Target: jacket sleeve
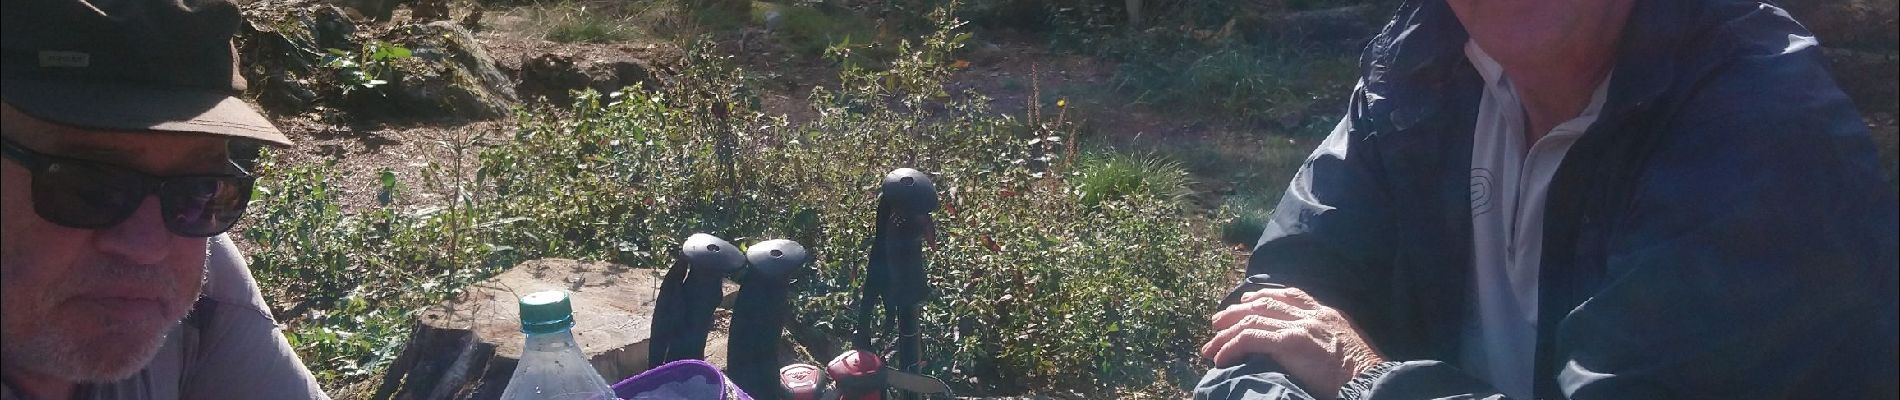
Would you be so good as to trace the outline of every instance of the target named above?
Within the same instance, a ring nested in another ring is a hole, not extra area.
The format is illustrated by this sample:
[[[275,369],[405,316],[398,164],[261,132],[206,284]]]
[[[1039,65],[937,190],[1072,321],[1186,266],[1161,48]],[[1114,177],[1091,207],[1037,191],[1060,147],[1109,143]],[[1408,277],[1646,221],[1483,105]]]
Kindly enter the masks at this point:
[[[186,363],[180,398],[193,399],[328,399],[291,347],[271,316],[241,254],[229,238],[221,235],[211,240],[207,269],[209,277],[200,307],[214,307],[193,312],[208,312],[209,316],[200,329],[198,342]]]
[[[1386,232],[1389,195],[1381,185],[1377,156],[1364,133],[1354,129],[1355,110],[1351,110],[1307,158],[1295,174],[1267,223],[1247,267],[1247,275],[1270,274],[1275,282],[1299,288],[1349,316],[1368,318],[1383,309],[1383,288],[1388,287],[1390,251]],[[1352,97],[1363,98],[1364,92],[1362,84]]]

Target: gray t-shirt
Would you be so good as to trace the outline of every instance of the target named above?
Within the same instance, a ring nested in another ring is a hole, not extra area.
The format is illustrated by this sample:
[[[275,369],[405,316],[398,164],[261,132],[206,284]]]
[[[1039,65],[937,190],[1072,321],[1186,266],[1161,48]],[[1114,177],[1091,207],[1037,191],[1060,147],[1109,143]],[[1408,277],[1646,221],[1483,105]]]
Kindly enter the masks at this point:
[[[168,334],[166,342],[142,371],[128,378],[111,383],[82,385],[75,390],[75,399],[111,400],[267,399],[328,399],[294,352],[271,316],[240,252],[225,235],[210,239],[206,286],[191,315]],[[4,400],[27,399],[7,386],[0,394]]]

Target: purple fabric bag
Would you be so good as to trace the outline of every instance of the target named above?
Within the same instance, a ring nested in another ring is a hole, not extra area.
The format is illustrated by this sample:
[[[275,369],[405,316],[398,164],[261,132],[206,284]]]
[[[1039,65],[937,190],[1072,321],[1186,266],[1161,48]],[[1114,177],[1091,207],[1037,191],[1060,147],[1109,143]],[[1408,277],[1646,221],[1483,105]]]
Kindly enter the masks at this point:
[[[633,400],[657,399],[718,400],[753,400],[729,380],[714,366],[701,360],[686,359],[668,363],[633,376],[611,386],[617,398]]]

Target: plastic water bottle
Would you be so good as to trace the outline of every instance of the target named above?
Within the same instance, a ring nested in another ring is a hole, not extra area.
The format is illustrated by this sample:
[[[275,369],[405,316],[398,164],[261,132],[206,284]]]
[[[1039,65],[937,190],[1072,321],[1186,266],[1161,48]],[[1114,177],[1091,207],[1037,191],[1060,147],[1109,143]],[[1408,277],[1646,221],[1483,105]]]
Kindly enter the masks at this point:
[[[504,400],[598,400],[615,399],[614,393],[599,373],[591,366],[574,339],[571,328],[574,324],[571,302],[566,292],[557,290],[532,293],[522,297],[519,301],[522,328],[527,337],[520,361],[501,397]]]

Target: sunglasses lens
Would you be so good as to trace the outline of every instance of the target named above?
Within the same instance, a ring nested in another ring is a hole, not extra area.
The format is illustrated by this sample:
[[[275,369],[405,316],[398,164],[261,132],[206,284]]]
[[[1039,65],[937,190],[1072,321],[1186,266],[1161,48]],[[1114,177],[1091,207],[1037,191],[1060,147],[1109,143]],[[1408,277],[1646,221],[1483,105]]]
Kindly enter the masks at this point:
[[[252,189],[252,177],[193,177],[189,178],[178,178],[168,182],[158,193],[168,228],[179,235],[204,237],[219,234],[233,226],[245,211]]]
[[[117,224],[137,208],[143,198],[138,176],[106,167],[73,163],[54,163],[33,178],[34,204],[37,212],[48,221],[75,228],[102,228]]]

